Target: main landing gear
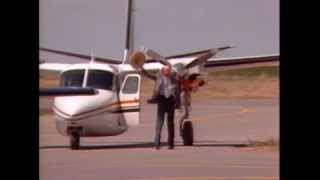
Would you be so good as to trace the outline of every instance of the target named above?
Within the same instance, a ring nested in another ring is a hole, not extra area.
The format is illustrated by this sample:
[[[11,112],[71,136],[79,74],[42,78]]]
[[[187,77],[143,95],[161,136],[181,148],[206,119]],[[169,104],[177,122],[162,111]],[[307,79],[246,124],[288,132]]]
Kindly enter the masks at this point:
[[[193,126],[191,121],[187,121],[183,123],[182,130],[181,129],[182,133],[181,135],[182,137],[184,146],[192,146],[193,144]]]

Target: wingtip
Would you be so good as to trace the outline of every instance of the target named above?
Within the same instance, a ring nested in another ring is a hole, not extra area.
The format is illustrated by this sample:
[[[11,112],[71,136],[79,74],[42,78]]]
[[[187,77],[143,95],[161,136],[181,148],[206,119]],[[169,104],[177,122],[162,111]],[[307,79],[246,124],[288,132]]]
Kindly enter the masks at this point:
[[[234,44],[231,45],[217,48],[217,51],[220,51],[232,48],[236,47],[236,45]]]

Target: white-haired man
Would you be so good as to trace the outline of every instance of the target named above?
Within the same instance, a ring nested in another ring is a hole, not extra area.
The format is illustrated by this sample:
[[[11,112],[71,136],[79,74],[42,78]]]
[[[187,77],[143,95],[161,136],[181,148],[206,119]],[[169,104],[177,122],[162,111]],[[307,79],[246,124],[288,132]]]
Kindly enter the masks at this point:
[[[174,115],[175,109],[180,107],[180,84],[176,74],[172,72],[172,69],[170,65],[164,65],[156,77],[152,75],[143,70],[143,73],[150,78],[156,81],[155,84],[154,93],[152,99],[147,102],[157,103],[157,117],[156,124],[155,145],[156,149],[160,149],[161,133],[165,117],[167,115],[168,137],[168,141],[169,149],[174,149]]]

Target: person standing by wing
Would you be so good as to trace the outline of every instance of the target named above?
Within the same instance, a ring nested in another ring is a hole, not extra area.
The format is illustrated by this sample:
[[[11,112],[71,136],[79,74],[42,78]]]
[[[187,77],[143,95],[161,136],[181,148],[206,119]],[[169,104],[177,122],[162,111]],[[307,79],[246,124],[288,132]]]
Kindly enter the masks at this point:
[[[171,65],[164,65],[157,76],[153,76],[142,69],[142,73],[143,73],[148,77],[156,81],[155,84],[154,93],[151,99],[148,100],[149,103],[157,103],[157,117],[156,124],[155,145],[156,149],[160,149],[161,133],[165,117],[167,117],[168,135],[168,141],[169,149],[174,149],[174,115],[175,109],[180,107],[180,84],[175,73],[172,72]]]
[[[193,67],[197,65],[203,65],[207,60],[213,56],[219,51],[233,47],[234,46],[228,46],[215,49],[211,49],[201,52],[202,54],[186,65],[179,63],[174,64],[175,73],[172,72],[172,65],[168,62],[166,58],[160,55],[154,51],[149,49],[144,49],[143,52],[138,51],[131,56],[130,61],[131,65],[136,69],[140,69],[143,74],[151,79],[156,80],[155,86],[154,93],[152,98],[148,100],[148,103],[158,103],[157,120],[155,142],[156,149],[160,149],[161,132],[165,117],[165,113],[167,113],[168,139],[169,149],[174,149],[174,114],[175,108],[180,108],[180,97],[181,87],[183,84],[187,84],[182,96],[184,102],[185,112],[180,121],[180,126],[182,125],[184,120],[188,118],[190,107],[190,92],[192,89],[196,89],[200,86],[204,85],[204,80],[197,80],[197,76],[201,74],[191,74],[188,79],[182,78],[185,71],[186,70]],[[164,65],[161,70],[158,76],[154,76],[148,73],[143,67],[146,58],[145,54]],[[182,130],[181,126],[179,130]]]

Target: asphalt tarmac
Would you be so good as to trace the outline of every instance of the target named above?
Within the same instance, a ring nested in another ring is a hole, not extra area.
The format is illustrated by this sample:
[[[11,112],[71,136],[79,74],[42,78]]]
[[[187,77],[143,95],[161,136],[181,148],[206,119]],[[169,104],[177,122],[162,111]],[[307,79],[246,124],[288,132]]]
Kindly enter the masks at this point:
[[[165,143],[160,150],[156,150],[153,146],[156,106],[143,103],[141,113],[141,122],[139,126],[130,128],[127,132],[121,135],[112,137],[86,138],[81,139],[81,150],[69,150],[69,138],[59,134],[55,128],[54,117],[50,114],[45,114],[40,117],[39,151],[40,159],[39,165],[40,179],[49,180],[57,179],[61,180],[74,179],[80,180],[89,179],[101,180],[114,179],[159,179],[168,180],[177,179],[182,180],[201,179],[238,179],[248,180],[255,179],[279,179],[279,150],[270,150],[242,147],[252,140],[263,141],[271,138],[279,140],[279,99],[213,99],[209,100],[193,100],[191,118],[194,124],[195,146],[183,146],[178,131],[178,123],[176,122],[176,134],[175,139],[176,149],[168,150]],[[40,112],[50,108],[51,101],[41,97],[40,104]],[[163,130],[162,141],[165,142],[167,138],[166,125]],[[179,116],[179,112],[176,112],[176,120]]]

